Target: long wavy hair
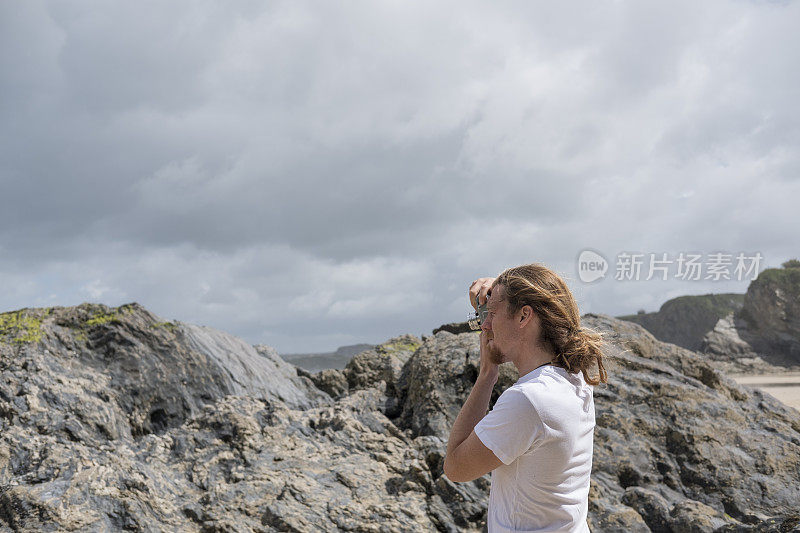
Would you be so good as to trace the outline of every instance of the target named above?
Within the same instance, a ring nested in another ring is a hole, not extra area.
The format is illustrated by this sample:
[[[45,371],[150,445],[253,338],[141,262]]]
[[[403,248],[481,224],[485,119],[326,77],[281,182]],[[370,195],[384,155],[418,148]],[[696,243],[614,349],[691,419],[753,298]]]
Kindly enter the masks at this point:
[[[588,328],[582,328],[577,305],[571,292],[561,277],[550,269],[540,264],[529,264],[511,268],[506,270],[494,281],[494,285],[503,285],[508,303],[508,313],[515,313],[526,305],[530,306],[539,318],[541,330],[539,345],[554,356],[551,364],[565,369],[571,373],[581,372],[586,382],[592,385],[607,383],[607,373],[605,368],[603,351],[604,341],[601,334]],[[596,365],[598,374],[593,374]]]

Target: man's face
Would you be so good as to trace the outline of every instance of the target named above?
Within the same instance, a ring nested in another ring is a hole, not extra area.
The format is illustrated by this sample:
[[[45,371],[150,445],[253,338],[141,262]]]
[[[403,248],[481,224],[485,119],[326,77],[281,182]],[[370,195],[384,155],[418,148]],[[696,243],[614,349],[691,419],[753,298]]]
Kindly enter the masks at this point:
[[[508,312],[508,303],[505,297],[505,288],[501,285],[495,285],[492,289],[487,305],[488,315],[481,325],[481,329],[486,333],[488,340],[488,346],[490,350],[490,357],[494,363],[499,364],[508,360],[508,355],[507,351],[513,338],[514,329],[512,329],[513,319]]]

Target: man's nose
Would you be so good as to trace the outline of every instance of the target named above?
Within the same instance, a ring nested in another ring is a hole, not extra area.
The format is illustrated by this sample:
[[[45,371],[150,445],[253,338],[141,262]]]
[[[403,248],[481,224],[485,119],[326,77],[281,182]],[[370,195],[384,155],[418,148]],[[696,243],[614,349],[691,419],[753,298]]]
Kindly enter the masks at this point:
[[[481,328],[482,330],[487,332],[491,331],[491,320],[487,318],[481,323]]]

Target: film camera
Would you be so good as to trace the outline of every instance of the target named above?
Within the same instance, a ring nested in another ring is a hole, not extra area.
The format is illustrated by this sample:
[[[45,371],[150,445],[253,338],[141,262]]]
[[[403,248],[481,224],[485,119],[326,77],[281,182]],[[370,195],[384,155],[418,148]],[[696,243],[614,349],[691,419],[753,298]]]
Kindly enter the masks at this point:
[[[474,314],[469,318],[468,323],[471,330],[477,331],[481,329],[481,324],[486,318],[488,314],[488,310],[487,303],[479,304]]]

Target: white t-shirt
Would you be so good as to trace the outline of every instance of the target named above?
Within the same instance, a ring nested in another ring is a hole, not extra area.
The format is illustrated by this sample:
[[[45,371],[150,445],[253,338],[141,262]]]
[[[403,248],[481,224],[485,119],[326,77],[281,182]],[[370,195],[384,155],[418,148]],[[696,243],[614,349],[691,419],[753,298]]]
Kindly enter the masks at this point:
[[[522,532],[552,532],[557,531],[588,532],[587,518],[595,417],[592,387],[585,382],[581,373],[571,374],[564,369],[548,365],[531,371],[502,393],[493,408],[475,427],[476,436],[504,463],[492,472],[487,524],[489,533]]]

